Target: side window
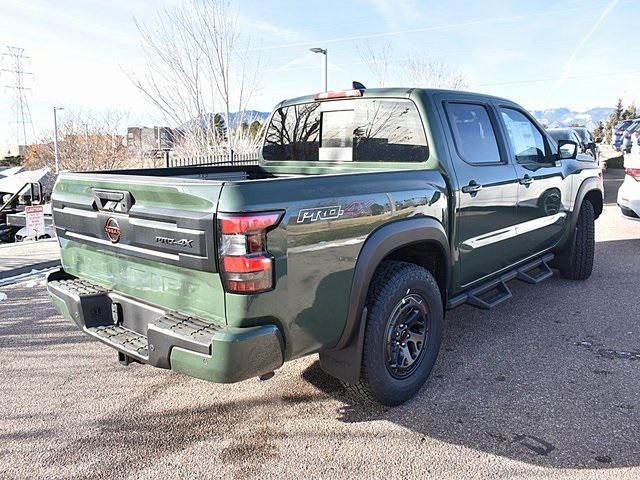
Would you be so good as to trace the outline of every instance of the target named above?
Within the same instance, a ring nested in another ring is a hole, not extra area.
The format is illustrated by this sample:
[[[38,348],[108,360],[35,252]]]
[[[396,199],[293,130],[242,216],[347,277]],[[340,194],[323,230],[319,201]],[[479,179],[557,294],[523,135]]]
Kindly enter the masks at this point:
[[[447,110],[457,149],[461,157],[468,163],[477,164],[500,163],[501,159],[495,133],[486,107],[481,105],[460,103],[448,103]]]
[[[522,113],[516,110],[509,108],[500,108],[501,113],[511,145],[511,152],[517,162],[523,164],[532,163],[545,163],[546,159],[545,147],[545,143],[542,135],[535,125]]]

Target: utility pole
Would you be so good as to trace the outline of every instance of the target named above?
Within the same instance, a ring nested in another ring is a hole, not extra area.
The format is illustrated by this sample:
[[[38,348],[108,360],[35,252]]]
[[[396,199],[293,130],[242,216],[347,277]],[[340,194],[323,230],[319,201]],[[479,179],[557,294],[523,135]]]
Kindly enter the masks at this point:
[[[19,47],[7,46],[5,51],[2,55],[2,61],[0,67],[0,72],[9,73],[12,78],[11,83],[3,85],[7,88],[14,90],[14,109],[16,117],[15,127],[16,135],[16,140],[19,145],[27,145],[29,138],[27,135],[27,125],[30,125],[30,133],[33,133],[33,126],[28,103],[25,92],[32,89],[25,86],[25,76],[34,74],[24,70],[24,62],[31,58],[24,55],[24,49]]]
[[[59,107],[53,106],[54,126],[54,146],[55,166],[55,170],[56,176],[59,172],[59,156],[58,139],[57,116],[57,110],[64,110],[64,107]]]
[[[323,70],[324,88],[324,92],[328,91],[328,67],[327,62],[328,60],[327,49],[320,48],[316,47],[317,48],[311,48],[310,51],[314,53],[324,54]]]

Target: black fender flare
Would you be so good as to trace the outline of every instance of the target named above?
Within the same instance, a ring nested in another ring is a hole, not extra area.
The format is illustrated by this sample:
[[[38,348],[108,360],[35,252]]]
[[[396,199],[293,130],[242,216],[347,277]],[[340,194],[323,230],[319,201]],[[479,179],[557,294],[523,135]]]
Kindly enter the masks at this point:
[[[347,383],[355,383],[359,380],[365,327],[367,313],[365,303],[371,280],[381,262],[392,252],[406,246],[420,242],[429,241],[438,245],[445,256],[446,264],[444,285],[449,285],[451,259],[448,236],[442,224],[434,218],[424,217],[415,217],[389,223],[374,231],[366,240],[358,256],[353,275],[348,314],[342,334],[336,345],[331,349],[320,352],[320,363],[323,370],[333,376]],[[443,305],[446,305],[446,290],[443,294]]]

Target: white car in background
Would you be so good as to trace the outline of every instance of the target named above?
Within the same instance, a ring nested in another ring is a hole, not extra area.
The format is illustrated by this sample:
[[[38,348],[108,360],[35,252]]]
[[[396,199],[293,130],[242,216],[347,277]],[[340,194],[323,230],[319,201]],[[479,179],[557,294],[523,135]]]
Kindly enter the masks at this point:
[[[632,148],[632,153],[625,156],[624,164],[625,168],[625,175],[623,183],[619,189],[618,194],[617,203],[620,208],[622,213],[625,218],[640,221],[640,146],[634,145]]]

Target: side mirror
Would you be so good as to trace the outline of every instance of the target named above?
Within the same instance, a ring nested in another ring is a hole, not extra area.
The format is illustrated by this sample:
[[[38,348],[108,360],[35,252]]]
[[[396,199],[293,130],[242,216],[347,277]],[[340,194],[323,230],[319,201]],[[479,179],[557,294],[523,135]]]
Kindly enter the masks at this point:
[[[40,183],[38,182],[33,182],[35,183],[31,183],[30,187],[31,193],[31,201],[33,205],[38,205],[42,203],[42,187]]]
[[[558,140],[558,159],[562,160],[571,159],[575,159],[578,153],[578,144],[571,140]]]

